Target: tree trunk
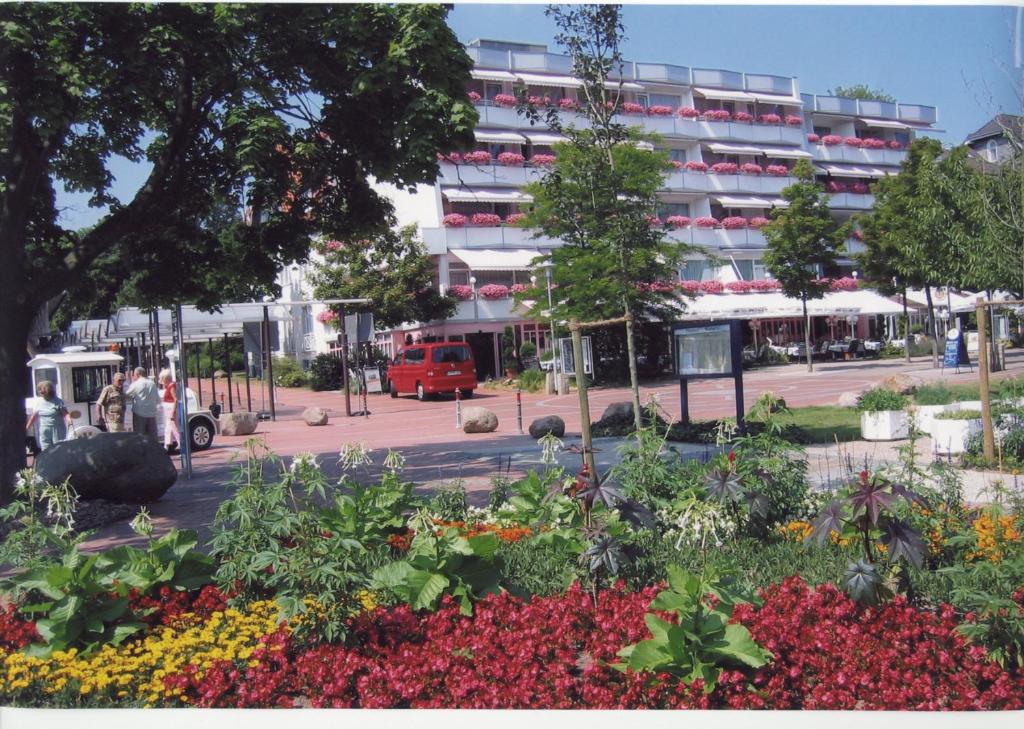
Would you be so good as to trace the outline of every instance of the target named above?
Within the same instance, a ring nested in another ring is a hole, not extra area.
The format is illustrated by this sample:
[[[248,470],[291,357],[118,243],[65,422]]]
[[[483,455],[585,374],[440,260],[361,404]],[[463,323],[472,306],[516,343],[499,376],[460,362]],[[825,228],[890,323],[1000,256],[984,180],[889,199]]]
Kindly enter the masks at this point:
[[[1002,359],[1000,355],[996,329],[995,324],[995,309],[991,308],[989,310],[990,315],[989,320],[990,327],[989,348],[990,353],[989,360],[989,368],[990,372],[994,372],[1002,370]],[[991,290],[986,290],[986,299],[992,302],[994,292]]]
[[[802,304],[805,327],[805,343],[808,371],[809,372],[813,372],[813,360],[810,342],[810,322],[806,302],[806,296],[802,296]]]
[[[25,405],[27,375],[26,370],[26,348],[31,317],[21,308],[12,305],[15,296],[6,291],[0,294],[0,303],[5,304],[5,315],[0,318],[0,504],[8,504],[13,494],[14,475],[25,466],[25,424],[26,420]]]
[[[907,363],[911,363],[911,336],[908,311],[907,298],[907,288],[903,287],[903,321],[905,328],[904,336],[905,344],[905,359]]]
[[[939,368],[937,337],[935,322],[935,315],[930,286],[928,284],[924,287],[926,296],[928,311],[929,334],[931,338],[932,358],[932,368]]]
[[[639,431],[642,426],[640,403],[638,375],[636,360],[635,340],[633,315],[627,300],[625,307],[627,353],[631,386],[635,428]]]

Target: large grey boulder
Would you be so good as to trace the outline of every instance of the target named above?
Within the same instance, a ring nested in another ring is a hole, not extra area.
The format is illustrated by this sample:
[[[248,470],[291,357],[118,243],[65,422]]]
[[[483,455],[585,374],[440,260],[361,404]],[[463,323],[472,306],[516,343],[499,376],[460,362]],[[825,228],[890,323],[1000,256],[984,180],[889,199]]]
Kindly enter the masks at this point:
[[[628,421],[632,422],[634,418],[633,405],[631,401],[611,403],[603,413],[599,422],[603,424],[609,424],[618,421]]]
[[[121,433],[102,433],[92,438],[59,442],[39,455],[36,460],[36,472],[47,482],[57,484],[70,477],[71,484],[82,499],[105,499],[110,501],[134,503],[147,503],[159,500],[178,478],[176,469],[163,447],[156,440],[139,433],[125,432]]]
[[[848,391],[842,393],[839,397],[837,403],[838,407],[843,407],[852,408],[857,407],[860,393],[852,391]]]
[[[564,421],[561,417],[554,415],[549,415],[535,419],[529,426],[529,433],[534,439],[538,439],[546,435],[551,434],[561,439],[565,433],[565,425]]]
[[[256,431],[258,424],[258,419],[256,414],[251,412],[237,412],[222,414],[219,419],[220,425],[220,434],[230,436],[239,436],[250,435]]]
[[[322,426],[327,424],[328,420],[328,415],[326,409],[319,407],[307,407],[302,414],[302,418],[307,425],[312,426]]]
[[[464,433],[486,433],[495,431],[498,426],[498,417],[491,411],[482,407],[468,407],[463,410],[463,429]]]

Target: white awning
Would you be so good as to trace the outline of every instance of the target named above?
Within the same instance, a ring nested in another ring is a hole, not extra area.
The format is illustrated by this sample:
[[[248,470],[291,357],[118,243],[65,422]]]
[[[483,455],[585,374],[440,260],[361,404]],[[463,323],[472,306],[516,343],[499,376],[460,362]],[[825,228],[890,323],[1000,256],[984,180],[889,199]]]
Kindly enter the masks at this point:
[[[472,271],[492,271],[531,270],[535,267],[530,264],[532,260],[542,255],[539,249],[454,249],[449,249],[448,253],[466,264],[467,268]]]
[[[754,100],[751,94],[743,91],[705,88],[701,87],[694,87],[693,92],[710,99],[741,101],[749,102]]]
[[[836,164],[816,164],[817,169],[833,176],[842,177],[849,177],[860,178],[869,177],[876,178],[899,174],[899,168],[883,168],[871,166],[863,166]]]
[[[633,91],[641,91],[646,88],[642,85],[634,82],[623,80],[621,84],[622,89]],[[606,88],[613,89],[617,89],[619,86],[619,82],[615,80],[608,80],[606,83]]]
[[[787,297],[780,292],[760,293],[741,293],[705,294],[686,300],[681,319],[760,319],[802,317],[801,300]],[[871,290],[827,292],[822,299],[808,301],[808,312],[811,316],[902,314],[902,306]]]
[[[860,118],[859,121],[863,122],[867,126],[879,128],[886,128],[904,130],[909,129],[910,125],[897,121],[876,119],[870,118]]]
[[[521,72],[516,74],[518,80],[528,85],[555,87],[567,87],[578,88],[583,86],[583,82],[570,76],[548,76]]]
[[[450,202],[500,202],[519,203],[532,201],[533,197],[515,189],[489,188],[468,188],[442,187],[442,193]]]
[[[485,143],[504,144],[524,144],[527,140],[520,134],[508,131],[485,129],[478,128],[474,130],[474,135],[477,141]]]
[[[724,207],[733,208],[767,209],[773,207],[786,207],[790,204],[785,200],[780,198],[769,199],[752,196],[712,196],[711,199]]]
[[[498,70],[478,69],[471,69],[471,78],[479,80],[505,82],[515,82],[516,76],[510,72]]]
[[[761,103],[770,103],[791,106],[802,106],[803,102],[800,98],[792,96],[747,91],[747,95],[751,97],[755,100]]]
[[[718,153],[759,156],[763,155],[776,158],[810,158],[811,154],[798,148],[731,144],[712,142],[705,145],[712,151]]]
[[[523,134],[530,143],[536,145],[551,145],[557,143],[566,141],[566,137],[548,132],[536,132],[524,131]]]

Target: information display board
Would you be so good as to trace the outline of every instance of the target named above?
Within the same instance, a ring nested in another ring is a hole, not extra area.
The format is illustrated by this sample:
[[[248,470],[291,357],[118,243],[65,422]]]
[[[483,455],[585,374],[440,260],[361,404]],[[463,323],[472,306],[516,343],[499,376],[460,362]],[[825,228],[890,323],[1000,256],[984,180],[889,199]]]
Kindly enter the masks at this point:
[[[677,365],[677,374],[682,377],[732,376],[736,367],[733,359],[732,328],[729,322],[724,323],[682,328],[677,328],[674,332],[675,358]]]
[[[971,364],[968,356],[967,345],[961,331],[956,328],[951,328],[947,333],[946,337],[942,368],[953,368],[958,370],[962,366],[966,366],[970,367]]]
[[[363,373],[367,393],[382,393],[382,386],[381,382],[380,371],[378,367],[374,366],[375,367],[368,367],[363,369]]]
[[[575,367],[572,341],[571,337],[559,338],[559,346],[561,357],[561,371],[566,374],[571,375],[575,373]],[[593,363],[591,343],[591,337],[587,336],[582,336],[583,364],[583,369],[585,374],[593,376]]]

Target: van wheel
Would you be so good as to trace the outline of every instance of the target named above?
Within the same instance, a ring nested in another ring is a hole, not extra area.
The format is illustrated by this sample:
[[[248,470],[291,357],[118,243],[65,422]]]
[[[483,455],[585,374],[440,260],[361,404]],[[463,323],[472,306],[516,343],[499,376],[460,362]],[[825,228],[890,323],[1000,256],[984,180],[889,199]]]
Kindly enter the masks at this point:
[[[418,382],[416,386],[416,396],[419,401],[425,401],[427,398],[427,394],[424,389],[423,384]]]
[[[200,451],[205,450],[211,447],[214,439],[214,427],[206,418],[196,418],[189,423],[189,435],[192,451]]]
[[[394,383],[390,381],[388,386],[389,392],[391,398],[397,398],[399,393]]]
[[[464,399],[472,399],[474,395],[474,390],[470,389],[472,390],[467,390],[461,393],[461,397]]]

